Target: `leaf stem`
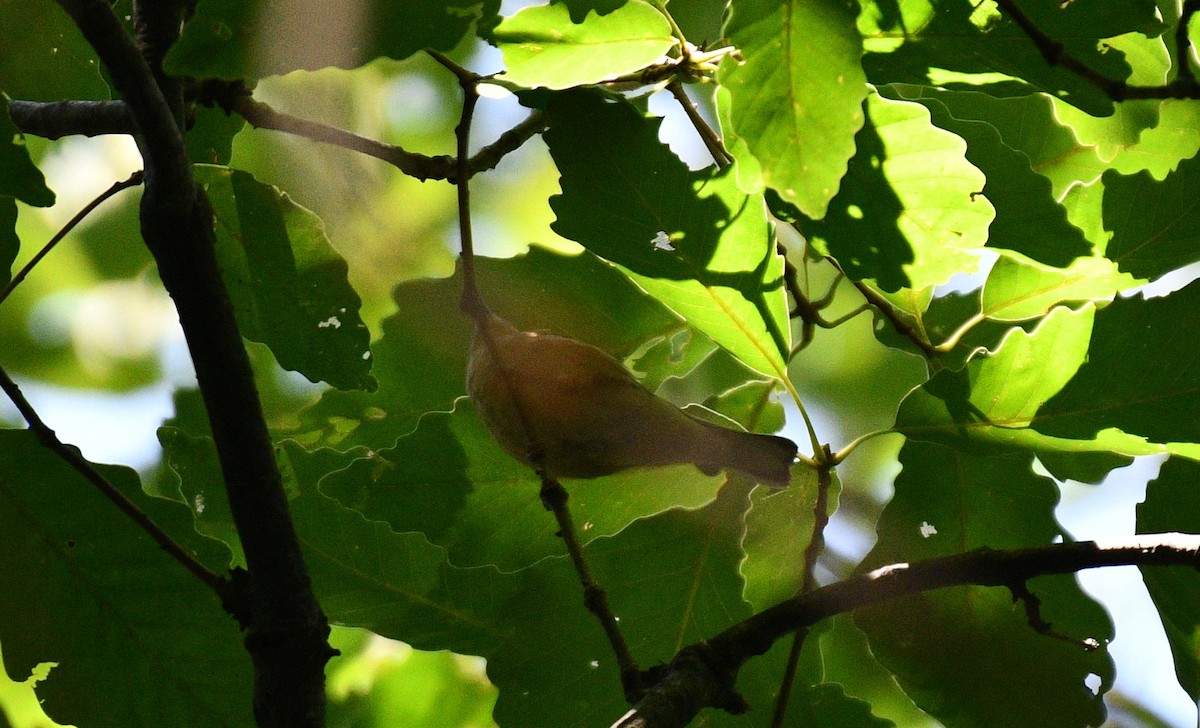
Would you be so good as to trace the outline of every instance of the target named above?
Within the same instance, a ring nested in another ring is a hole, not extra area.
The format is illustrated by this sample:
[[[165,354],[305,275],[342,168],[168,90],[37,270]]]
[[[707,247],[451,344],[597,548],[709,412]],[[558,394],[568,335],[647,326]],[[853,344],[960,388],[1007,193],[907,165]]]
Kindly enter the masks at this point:
[[[29,275],[32,270],[55,246],[94,210],[105,201],[122,190],[141,184],[145,173],[140,169],[125,180],[116,182],[86,205],[75,215],[29,260],[0,293],[0,303],[7,299],[14,289]]]
[[[962,324],[949,336],[940,344],[933,348],[940,353],[945,353],[954,348],[962,338],[973,328],[988,318],[981,312],[972,316]]]
[[[224,600],[228,592],[229,580],[215,573],[202,564],[173,539],[123,493],[76,450],[64,444],[40,417],[5,370],[0,366],[0,386],[19,411],[40,443],[56,455],[89,482],[141,529],[165,552]]]

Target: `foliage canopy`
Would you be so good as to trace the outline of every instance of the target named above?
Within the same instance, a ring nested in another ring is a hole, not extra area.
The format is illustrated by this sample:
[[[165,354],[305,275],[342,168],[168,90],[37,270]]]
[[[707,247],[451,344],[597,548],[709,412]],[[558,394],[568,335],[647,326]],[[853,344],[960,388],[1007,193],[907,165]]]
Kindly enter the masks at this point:
[[[1200,329],[1200,286],[1183,271],[1200,259],[1200,96],[1189,24],[1197,3],[1168,0],[860,0],[575,0],[511,8],[491,0],[370,0],[333,10],[311,3],[226,0],[171,4],[185,21],[176,41],[169,21],[118,0],[113,23],[168,31],[142,43],[167,109],[180,121],[188,174],[209,201],[214,256],[261,398],[230,405],[265,414],[275,463],[313,591],[343,653],[328,666],[328,725],[611,725],[665,676],[688,675],[685,648],[755,626],[745,664],[719,652],[712,672],[737,681],[702,699],[697,725],[766,726],[786,693],[785,726],[1097,726],[1115,677],[1111,616],[1053,556],[1076,539],[1057,519],[1061,481],[1097,483],[1142,455],[1165,461],[1135,513],[1138,534],[1199,533],[1200,375],[1192,332]],[[14,409],[0,433],[0,641],[6,673],[18,682],[54,663],[35,691],[50,719],[82,726],[252,726],[254,670],[229,609],[229,571],[261,578],[224,451],[241,447],[208,416],[221,395],[181,374],[172,302],[194,284],[162,268],[173,249],[142,245],[163,174],[134,98],[114,102],[124,77],[83,17],[110,2],[0,2],[0,367],[48,403],[82,389],[119,393],[174,389],[153,462],[90,466]],[[564,483],[583,556],[641,673],[639,683],[584,600],[571,543],[539,497],[543,479],[494,444],[464,393],[471,320],[458,308],[465,275],[455,256],[473,230],[475,280],[491,307],[524,329],[551,329],[610,351],[660,396],[755,432],[785,431],[803,445],[790,487],[779,491],[681,465]],[[1041,548],[1045,567],[990,581],[970,571],[954,582],[832,609],[830,619],[763,628],[771,607],[836,582],[896,563]],[[1134,555],[1169,641],[1181,689],[1200,701],[1200,574]],[[118,191],[42,260],[39,247],[102,187],[144,165],[123,146],[73,137],[137,133],[146,159],[145,190]],[[836,512],[835,528],[871,534],[870,553],[839,553],[823,536]],[[123,497],[180,550],[174,556],[110,501]],[[29,720],[10,683],[0,694],[14,726]],[[209,331],[182,315],[193,358]],[[1126,487],[1119,472],[1094,491]],[[217,589],[180,567],[213,573]]]

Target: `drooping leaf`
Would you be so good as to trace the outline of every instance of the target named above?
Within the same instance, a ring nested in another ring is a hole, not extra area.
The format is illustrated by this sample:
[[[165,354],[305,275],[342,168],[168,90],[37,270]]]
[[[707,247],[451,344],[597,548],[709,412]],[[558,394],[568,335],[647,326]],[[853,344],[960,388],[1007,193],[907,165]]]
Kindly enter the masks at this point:
[[[789,342],[786,299],[782,280],[783,264],[774,247],[761,195],[748,195],[739,189],[734,171],[692,173],[658,139],[658,120],[643,116],[627,104],[590,93],[577,93],[554,99],[547,109],[552,125],[544,136],[560,172],[563,193],[550,199],[557,218],[553,229],[627,270],[638,285],[755,370],[782,379]]]
[[[1068,69],[1048,62],[1017,23],[990,3],[983,5],[955,1],[923,4],[931,7],[926,25],[899,29],[905,42],[898,45],[890,42],[894,35],[879,45],[868,44],[863,65],[870,83],[929,83],[931,69],[942,69],[962,74],[989,74],[977,84],[987,83],[986,90],[996,96],[1026,95],[1037,89],[1054,95],[1090,114],[1101,116],[1112,114],[1113,103],[1110,97]],[[1110,79],[1126,80],[1131,69],[1121,52],[1108,49],[1103,40],[1131,31],[1153,36],[1160,33],[1163,27],[1153,0],[1122,3],[1089,0],[1062,5],[1023,1],[1018,6],[1042,32],[1085,65]],[[965,87],[970,81],[956,79],[945,84],[953,88]],[[1005,74],[1008,80],[997,79],[994,74]]]
[[[341,389],[373,389],[376,385],[370,374],[369,332],[359,316],[360,298],[346,280],[347,265],[327,239],[322,221],[278,189],[255,180],[250,174],[226,168],[198,165],[195,173],[213,205],[218,257],[243,337],[267,344],[283,367],[302,373],[312,381],[324,381]]]
[[[669,23],[661,12],[643,0],[630,0],[605,14],[592,11],[581,21],[574,20],[568,3],[529,6],[502,20],[488,37],[504,54],[505,70],[498,78],[523,87],[561,89],[590,84],[636,72],[654,63],[676,44]]]
[[[1200,260],[1200,203],[1194,194],[1200,179],[1200,156],[1181,162],[1177,170],[1158,183],[1147,171],[1126,177],[1110,171],[1102,179],[1104,190],[1103,220],[1105,229],[1113,234],[1105,252],[1121,269],[1142,278],[1153,280],[1170,271]]]
[[[32,162],[24,145],[24,138],[10,117],[8,106],[9,100],[4,94],[0,93],[0,196],[9,196],[33,206],[44,207],[54,206],[55,195],[46,185],[44,175]]]
[[[0,519],[7,567],[0,572],[0,634],[6,671],[21,679],[42,661],[59,663],[36,689],[49,715],[60,723],[100,726],[127,726],[141,724],[147,716],[174,726],[252,726],[251,696],[252,676],[237,624],[221,608],[218,597],[169,556],[81,476],[39,443],[31,432],[0,430]],[[101,473],[172,534],[186,540],[192,518],[180,504],[145,496],[132,469],[114,466],[97,466]],[[222,561],[221,546],[196,541],[194,531],[190,540],[200,561],[219,570]]]
[[[1086,726],[1102,724],[1105,712],[1102,694],[1113,684],[1113,661],[1104,648],[1086,651],[1073,644],[1037,633],[1030,625],[1025,611],[1004,588],[968,586],[928,592],[866,609],[856,614],[856,621],[870,637],[873,651],[918,705],[949,726],[1015,725],[1030,726]],[[866,566],[915,561],[981,547],[1006,548],[1047,544],[1063,534],[1052,513],[1059,497],[1054,482],[1032,474],[1029,454],[1019,453],[989,457],[956,452],[938,445],[909,441],[901,452],[902,471],[895,484],[895,494],[880,519],[878,543],[866,560]],[[1072,575],[1031,579],[1027,586],[1040,602],[1040,614],[1057,632],[1077,640],[1093,639],[1103,645],[1113,637],[1113,625],[1102,607],[1084,594]],[[1086,677],[1099,676],[1100,688],[1095,694],[1084,685]],[[1013,672],[1014,662],[1025,667]]]
[[[1200,577],[1195,570],[1175,567],[1141,567],[1142,576],[1151,597],[1158,609],[1174,659],[1175,672],[1182,686],[1195,701],[1200,694],[1200,616],[1192,606],[1200,599]],[[1200,491],[1195,487],[1200,470],[1196,462],[1179,458],[1172,458],[1163,464],[1157,477],[1147,485],[1146,500],[1137,507],[1137,533],[1200,532]]]
[[[1037,430],[1053,436],[1088,439],[1109,427],[1161,444],[1181,443],[1171,448],[1177,452],[1196,452],[1185,444],[1200,442],[1200,423],[1197,419],[1200,369],[1190,332],[1195,330],[1200,312],[1200,283],[1195,282],[1163,298],[1145,299],[1139,296],[1118,300],[1098,312],[1086,360],[1065,387],[1047,403],[1038,416]]]
[[[301,413],[300,438],[308,445],[322,445],[346,449],[359,445],[378,450],[393,446],[398,438],[411,432],[425,412],[451,410],[455,399],[466,392],[465,379],[471,330],[468,318],[460,310],[461,272],[449,278],[411,281],[398,286],[393,295],[399,312],[383,322],[383,338],[372,345],[375,375],[381,384],[376,392],[327,392],[319,402]],[[589,253],[568,257],[533,246],[527,254],[511,259],[477,258],[477,276],[483,294],[494,311],[526,330],[548,329],[584,341],[623,358],[644,344],[682,329],[681,322],[631,284],[627,278]]]
[[[458,44],[473,23],[495,12],[479,0],[408,0],[404,2],[373,0],[369,3],[328,6],[303,0],[276,2],[269,0],[202,0],[163,64],[169,73],[203,78],[256,79],[297,70],[315,70],[326,67],[355,68],[380,57],[403,59],[427,47],[446,52]]]
[[[841,188],[823,221],[802,220],[800,228],[823,251],[833,255],[851,278],[874,280],[885,292],[907,287],[918,291],[947,282],[956,273],[974,268],[976,249],[984,247],[995,210],[982,192],[986,179],[965,157],[965,144],[960,137],[932,126],[928,111],[917,103],[889,100],[873,94],[867,100],[868,121],[856,137],[857,151]]]
[[[741,59],[724,59],[718,76],[722,87],[729,90],[728,98],[730,128],[722,129],[743,141],[762,167],[764,182],[809,217],[821,218],[836,192],[855,149],[855,135],[863,124],[862,103],[868,91],[861,66],[862,40],[854,26],[855,4],[841,0],[819,0],[812,2],[778,2],[774,0],[747,0],[734,3],[725,32],[741,53]]]

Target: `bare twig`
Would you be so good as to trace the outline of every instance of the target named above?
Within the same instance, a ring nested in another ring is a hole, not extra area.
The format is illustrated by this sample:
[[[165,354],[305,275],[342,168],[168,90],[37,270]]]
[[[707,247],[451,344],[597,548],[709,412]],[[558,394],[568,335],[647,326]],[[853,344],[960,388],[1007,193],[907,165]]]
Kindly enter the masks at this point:
[[[36,265],[72,230],[93,211],[106,200],[122,190],[141,184],[144,175],[143,171],[139,170],[126,179],[115,183],[90,202],[66,223],[50,240],[45,246],[29,260],[0,293],[0,304],[4,301],[12,292],[29,274]]]
[[[223,599],[227,596],[229,581],[210,570],[198,561],[164,531],[129,498],[104,476],[76,450],[64,444],[43,421],[5,370],[0,366],[0,386],[19,411],[40,443],[52,452],[88,481],[150,537],[160,548]]]
[[[668,83],[667,88],[677,100],[700,137],[718,167],[726,167],[733,163],[733,158],[725,148],[719,134],[706,122],[688,96],[679,78],[675,77]]]

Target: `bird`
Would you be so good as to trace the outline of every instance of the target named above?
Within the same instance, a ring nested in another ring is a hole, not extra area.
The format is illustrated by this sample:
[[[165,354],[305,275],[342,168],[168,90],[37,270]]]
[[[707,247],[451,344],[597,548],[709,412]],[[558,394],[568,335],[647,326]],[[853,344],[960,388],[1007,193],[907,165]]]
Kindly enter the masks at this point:
[[[743,432],[705,422],[651,393],[617,360],[599,348],[566,336],[544,331],[524,331],[485,308],[476,313],[467,374],[467,391],[483,424],[509,455],[554,477],[592,479],[632,468],[691,463],[707,476],[729,470],[773,487],[786,487],[797,452],[797,444],[784,437]]]

